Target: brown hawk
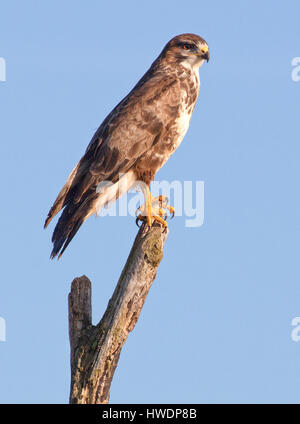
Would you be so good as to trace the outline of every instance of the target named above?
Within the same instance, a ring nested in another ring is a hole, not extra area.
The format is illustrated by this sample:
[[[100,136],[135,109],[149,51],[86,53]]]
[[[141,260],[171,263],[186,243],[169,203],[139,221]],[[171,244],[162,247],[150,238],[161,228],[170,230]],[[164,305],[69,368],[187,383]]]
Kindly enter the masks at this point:
[[[45,228],[56,214],[63,209],[52,236],[53,248],[50,258],[54,258],[60,251],[60,257],[84,221],[139,182],[145,197],[145,207],[139,208],[141,213],[138,218],[143,219],[143,214],[150,227],[155,219],[166,227],[165,214],[166,209],[173,213],[172,208],[162,203],[165,199],[160,195],[159,202],[151,197],[149,186],[155,175],[178,147],[187,131],[200,88],[199,69],[204,62],[209,60],[208,45],[204,39],[194,34],[181,34],[170,40],[145,74],[126,97],[112,110],[99,127],[89,144],[84,155],[72,171],[49,212],[45,224]]]

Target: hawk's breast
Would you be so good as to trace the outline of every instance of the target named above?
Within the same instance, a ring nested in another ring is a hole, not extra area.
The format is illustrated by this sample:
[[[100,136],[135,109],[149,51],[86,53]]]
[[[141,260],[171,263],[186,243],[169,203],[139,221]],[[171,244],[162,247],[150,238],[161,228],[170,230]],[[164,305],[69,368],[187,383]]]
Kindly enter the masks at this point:
[[[164,111],[162,115],[162,131],[158,139],[146,153],[141,157],[136,165],[137,172],[139,176],[146,175],[150,175],[152,179],[157,171],[161,168],[180,145],[189,127],[191,118],[198,95],[200,86],[198,72],[188,71],[182,68],[180,73],[177,77],[177,83],[170,92],[164,103],[160,105],[160,109]]]
[[[164,163],[180,145],[189,127],[195,104],[198,96],[200,85],[199,76],[197,71],[193,72],[187,75],[185,71],[184,73],[187,78],[183,78],[180,83],[180,91],[178,105],[178,111],[173,124],[170,129],[165,141],[165,145],[166,149],[165,154]]]
[[[173,151],[177,149],[181,143],[189,127],[191,118],[192,117],[193,107],[185,107],[183,106],[180,111],[179,115],[176,121],[176,127],[173,142]]]

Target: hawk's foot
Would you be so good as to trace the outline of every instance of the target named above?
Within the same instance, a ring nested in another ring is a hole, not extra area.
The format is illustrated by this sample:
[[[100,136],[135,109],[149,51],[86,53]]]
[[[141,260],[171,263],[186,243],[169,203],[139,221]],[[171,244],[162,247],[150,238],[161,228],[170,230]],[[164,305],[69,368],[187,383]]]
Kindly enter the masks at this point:
[[[138,221],[146,221],[148,226],[151,227],[154,221],[156,221],[163,225],[164,227],[168,227],[166,220],[170,213],[172,219],[174,217],[175,211],[173,207],[168,204],[168,200],[167,196],[161,195],[157,197],[152,197],[149,190],[149,195],[147,194],[146,199],[150,199],[150,202],[146,202],[138,208],[137,213],[137,217],[136,222],[138,226]]]

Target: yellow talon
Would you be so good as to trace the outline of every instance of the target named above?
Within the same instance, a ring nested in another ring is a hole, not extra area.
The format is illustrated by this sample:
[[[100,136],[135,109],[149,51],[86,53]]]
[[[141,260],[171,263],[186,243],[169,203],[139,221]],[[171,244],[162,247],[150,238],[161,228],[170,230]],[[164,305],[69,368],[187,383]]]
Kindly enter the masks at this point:
[[[146,221],[148,226],[151,227],[154,221],[156,221],[163,225],[164,227],[168,227],[166,220],[167,215],[168,217],[168,212],[174,217],[175,211],[173,207],[167,204],[168,200],[167,196],[163,195],[156,197],[152,197],[149,188],[149,186],[145,185],[141,185],[141,189],[144,195],[145,200],[145,204],[139,207],[137,211],[139,212],[136,219],[137,224],[139,220]]]
[[[152,216],[154,219],[155,220],[161,224],[165,227],[168,227],[168,225],[166,221],[167,220],[164,220],[161,216],[157,215],[154,215]]]

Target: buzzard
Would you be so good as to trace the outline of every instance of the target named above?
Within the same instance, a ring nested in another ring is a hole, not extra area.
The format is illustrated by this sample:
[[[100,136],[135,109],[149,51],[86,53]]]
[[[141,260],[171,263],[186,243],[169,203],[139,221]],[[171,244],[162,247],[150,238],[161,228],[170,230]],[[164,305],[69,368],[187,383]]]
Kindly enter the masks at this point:
[[[145,74],[130,92],[110,113],[101,124],[92,138],[83,156],[70,174],[48,214],[44,227],[46,228],[54,216],[63,209],[52,236],[53,248],[50,258],[60,257],[84,221],[138,183],[142,189],[145,199],[145,206],[139,208],[140,213],[137,219],[144,219],[150,227],[155,220],[166,226],[166,211],[173,213],[173,208],[167,205],[165,196],[160,196],[158,200],[151,197],[149,186],[156,173],[164,164],[178,147],[187,131],[200,88],[199,69],[204,62],[209,60],[209,50],[206,41],[196,34],[181,34],[170,40]]]

